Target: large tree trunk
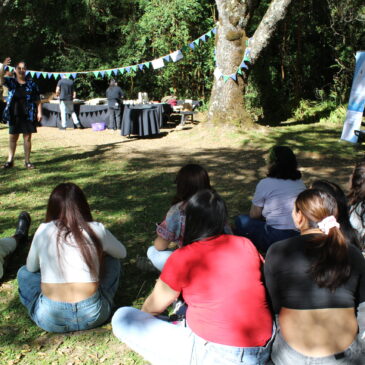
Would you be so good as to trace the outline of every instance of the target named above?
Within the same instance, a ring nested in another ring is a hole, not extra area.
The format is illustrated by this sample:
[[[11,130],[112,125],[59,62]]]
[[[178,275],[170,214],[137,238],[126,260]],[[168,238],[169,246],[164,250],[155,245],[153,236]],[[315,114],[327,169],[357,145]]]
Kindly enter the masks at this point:
[[[219,22],[216,37],[216,52],[217,68],[225,75],[229,75],[235,72],[240,65],[245,51],[245,47],[247,37],[245,31],[247,24],[253,14],[256,4],[254,0],[216,0],[217,7],[219,15]],[[237,81],[230,79],[226,82],[222,77],[218,79],[215,76],[210,102],[210,106],[208,114],[208,120],[212,122],[241,124],[252,124],[245,110],[243,95],[245,84],[245,78],[238,75]],[[253,37],[253,44],[251,47],[251,68],[258,58],[262,50],[265,48],[273,34],[279,21],[283,19],[287,13],[287,9],[292,0],[273,0],[265,15],[261,21]]]

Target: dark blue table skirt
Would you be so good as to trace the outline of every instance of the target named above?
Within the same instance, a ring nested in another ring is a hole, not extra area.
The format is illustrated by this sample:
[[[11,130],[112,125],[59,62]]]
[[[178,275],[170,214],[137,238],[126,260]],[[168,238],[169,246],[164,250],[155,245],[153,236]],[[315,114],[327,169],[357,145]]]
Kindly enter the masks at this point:
[[[133,106],[125,105],[123,114],[121,130],[121,134],[124,136],[132,134],[137,135],[142,137],[152,135],[159,134],[160,128],[160,114],[157,107],[153,106]]]
[[[122,127],[124,119],[125,131],[129,130],[129,126],[134,125],[134,128],[139,128],[136,123],[132,124],[132,121],[138,121],[140,112],[138,110],[154,110],[154,112],[150,112],[142,113],[142,119],[146,120],[141,125],[138,134],[142,136],[159,133],[159,128],[166,124],[172,111],[170,104],[150,104],[146,105],[138,104],[136,105],[121,105],[122,121]],[[103,122],[108,126],[109,122],[108,107],[106,104],[102,105],[83,105],[75,104],[74,109],[83,127],[90,128],[92,123]],[[47,103],[42,104],[43,117],[41,123],[42,126],[55,127],[61,127],[61,121],[59,104]],[[73,123],[71,118],[68,114],[67,125],[68,128],[73,128]],[[129,110],[137,110],[136,112],[130,113]],[[122,135],[128,135],[133,133],[125,132],[127,133]],[[132,118],[128,122],[127,118]],[[126,113],[123,112],[128,109]]]

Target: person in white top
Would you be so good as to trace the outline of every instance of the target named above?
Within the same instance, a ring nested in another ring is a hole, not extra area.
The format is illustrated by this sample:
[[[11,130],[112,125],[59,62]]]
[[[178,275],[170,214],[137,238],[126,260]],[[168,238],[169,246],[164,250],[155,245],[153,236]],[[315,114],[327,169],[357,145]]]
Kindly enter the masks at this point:
[[[257,185],[249,215],[240,215],[235,218],[235,234],[247,237],[253,242],[260,252],[265,253],[272,243],[294,236],[299,234],[294,224],[292,217],[292,211],[295,200],[299,193],[306,189],[301,177],[301,173],[298,169],[296,157],[291,149],[286,146],[275,146],[270,150],[267,178],[262,179]]]
[[[53,190],[49,199],[46,216],[46,223],[41,224],[35,233],[25,266],[21,267],[18,273],[18,281],[20,300],[27,309],[32,320],[40,327],[49,332],[66,332],[89,329],[99,326],[109,319],[113,305],[113,298],[118,287],[121,266],[120,259],[126,258],[126,248],[102,224],[93,221],[90,209],[83,191],[76,185],[72,183],[62,183]]]

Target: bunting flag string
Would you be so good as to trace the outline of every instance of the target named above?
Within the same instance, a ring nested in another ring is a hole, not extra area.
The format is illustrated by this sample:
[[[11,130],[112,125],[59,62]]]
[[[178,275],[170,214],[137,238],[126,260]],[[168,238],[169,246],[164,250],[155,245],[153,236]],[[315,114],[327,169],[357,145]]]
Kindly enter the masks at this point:
[[[252,37],[246,40],[246,46],[242,61],[241,62],[237,69],[234,73],[227,75],[223,74],[219,67],[218,68],[217,61],[216,63],[216,67],[214,73],[215,78],[218,80],[223,77],[224,82],[226,82],[230,79],[234,80],[232,81],[237,81],[237,75],[243,75],[243,69],[248,69],[248,65],[247,66],[246,62],[249,63],[251,60],[250,53],[251,55],[251,48],[253,41]],[[216,55],[215,57],[214,57],[216,62],[216,60]]]
[[[154,70],[165,67],[165,63],[173,62],[177,62],[184,58],[184,53],[193,50],[200,45],[201,42],[206,42],[216,34],[217,30],[218,29],[214,28],[209,31],[187,45],[185,45],[179,50],[174,51],[170,54],[161,57],[157,59],[134,65],[113,68],[109,69],[85,71],[59,72],[37,71],[31,70],[27,70],[26,74],[32,77],[40,78],[41,77],[50,79],[54,78],[56,81],[59,77],[63,78],[64,74],[67,78],[71,77],[74,79],[80,74],[92,74],[96,78],[107,76],[115,75],[134,72],[141,71],[145,69],[150,69],[151,65]],[[14,71],[14,67],[10,66],[5,67],[10,71]]]

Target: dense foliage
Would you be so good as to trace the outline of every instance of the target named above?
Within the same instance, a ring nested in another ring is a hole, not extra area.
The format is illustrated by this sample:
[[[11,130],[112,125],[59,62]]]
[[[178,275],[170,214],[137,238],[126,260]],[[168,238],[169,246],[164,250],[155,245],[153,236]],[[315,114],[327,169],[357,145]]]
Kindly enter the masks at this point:
[[[9,54],[15,60],[26,59],[31,69],[54,71],[85,70],[126,66],[152,60],[181,48],[213,27],[217,17],[214,0],[53,0],[14,0],[7,3],[1,14],[2,20],[0,26],[2,59]],[[354,55],[357,50],[365,49],[364,27],[365,23],[365,7],[362,0],[306,0],[293,2],[286,20],[281,25],[274,38],[249,76],[246,97],[247,106],[257,114],[271,120],[289,115],[302,99],[330,100],[333,104],[347,102],[354,66]],[[171,63],[159,70],[148,69],[118,76],[129,97],[135,97],[139,91],[147,91],[151,97],[158,99],[167,94],[176,93],[181,97],[190,97],[208,100],[212,84],[214,65],[214,41],[210,40],[192,52],[187,52],[183,60],[175,64]],[[97,79],[93,76],[79,76],[77,84],[80,97],[102,96],[107,85],[107,79]],[[269,4],[270,0],[261,0],[250,28],[252,35]],[[39,83],[43,91],[53,90],[56,82],[40,79]]]

